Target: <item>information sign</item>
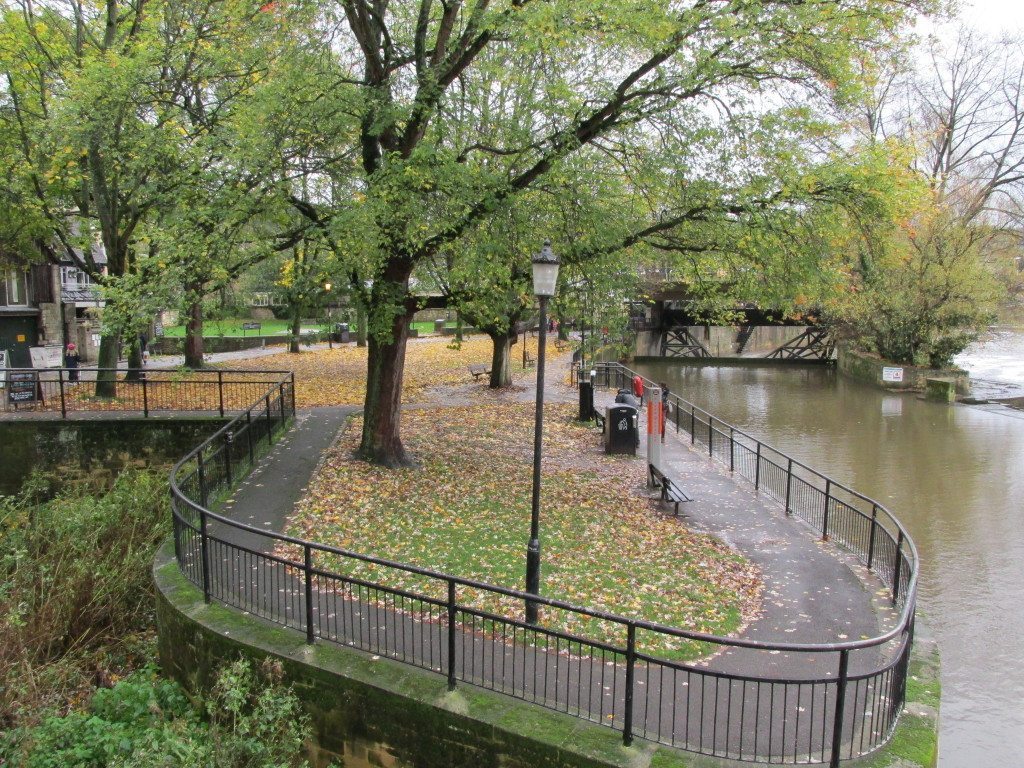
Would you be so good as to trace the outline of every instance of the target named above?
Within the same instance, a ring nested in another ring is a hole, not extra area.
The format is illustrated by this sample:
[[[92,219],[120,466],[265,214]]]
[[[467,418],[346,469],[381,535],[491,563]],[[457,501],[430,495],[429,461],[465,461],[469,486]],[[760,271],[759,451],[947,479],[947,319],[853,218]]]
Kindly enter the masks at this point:
[[[883,367],[882,372],[882,382],[902,383],[904,379],[904,369],[900,367]]]

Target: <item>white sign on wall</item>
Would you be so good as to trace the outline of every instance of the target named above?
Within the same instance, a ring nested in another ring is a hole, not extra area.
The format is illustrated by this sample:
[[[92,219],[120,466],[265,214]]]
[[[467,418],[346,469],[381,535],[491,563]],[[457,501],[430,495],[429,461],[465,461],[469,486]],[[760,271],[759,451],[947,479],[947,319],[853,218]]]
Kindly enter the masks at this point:
[[[6,385],[7,370],[9,363],[8,354],[8,350],[0,350],[0,389],[3,389]]]
[[[882,372],[882,382],[888,382],[901,383],[904,379],[904,369],[900,367],[883,367]]]
[[[63,358],[62,354],[63,350],[61,346],[53,345],[54,346],[34,347],[30,347],[30,356],[33,368],[60,368],[63,364]]]

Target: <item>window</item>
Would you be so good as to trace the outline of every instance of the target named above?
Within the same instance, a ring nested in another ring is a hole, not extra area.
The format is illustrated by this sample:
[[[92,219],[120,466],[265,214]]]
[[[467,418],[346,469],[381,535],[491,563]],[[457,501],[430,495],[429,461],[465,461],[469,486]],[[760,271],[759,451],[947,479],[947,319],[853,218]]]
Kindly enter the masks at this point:
[[[6,299],[4,303],[9,306],[24,306],[28,304],[27,294],[26,275],[23,271],[17,270],[9,270],[4,273]]]
[[[71,288],[90,285],[91,280],[88,274],[75,267],[61,267],[61,283],[66,288]]]

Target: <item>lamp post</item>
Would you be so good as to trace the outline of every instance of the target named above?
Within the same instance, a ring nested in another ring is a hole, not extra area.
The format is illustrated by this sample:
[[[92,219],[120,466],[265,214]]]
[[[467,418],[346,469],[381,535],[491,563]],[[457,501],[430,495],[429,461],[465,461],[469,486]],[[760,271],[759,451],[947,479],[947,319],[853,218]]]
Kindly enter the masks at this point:
[[[532,260],[534,293],[540,300],[534,445],[530,539],[527,548],[526,579],[526,592],[533,595],[540,595],[540,553],[539,526],[543,414],[544,378],[547,323],[546,313],[548,300],[555,295],[559,265],[559,261],[551,248],[550,241],[546,240],[542,249]],[[525,619],[528,624],[536,624],[538,620],[538,604],[527,599],[525,609]]]

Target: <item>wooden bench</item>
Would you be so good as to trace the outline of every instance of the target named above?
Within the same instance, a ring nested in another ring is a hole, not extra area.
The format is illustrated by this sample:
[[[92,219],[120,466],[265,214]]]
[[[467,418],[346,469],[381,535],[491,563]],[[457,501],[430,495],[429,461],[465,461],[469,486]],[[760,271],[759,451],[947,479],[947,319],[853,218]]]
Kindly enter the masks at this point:
[[[534,366],[536,362],[529,351],[525,351],[523,359],[524,368],[530,367]]]
[[[468,366],[468,371],[472,374],[475,380],[479,379],[480,376],[489,375],[491,371],[489,366],[485,364],[472,364]]]
[[[675,514],[679,515],[679,504],[694,501],[678,485],[669,478],[660,470],[652,464],[649,464],[649,469],[652,485],[656,488],[661,488],[660,502],[674,503],[675,507]]]

